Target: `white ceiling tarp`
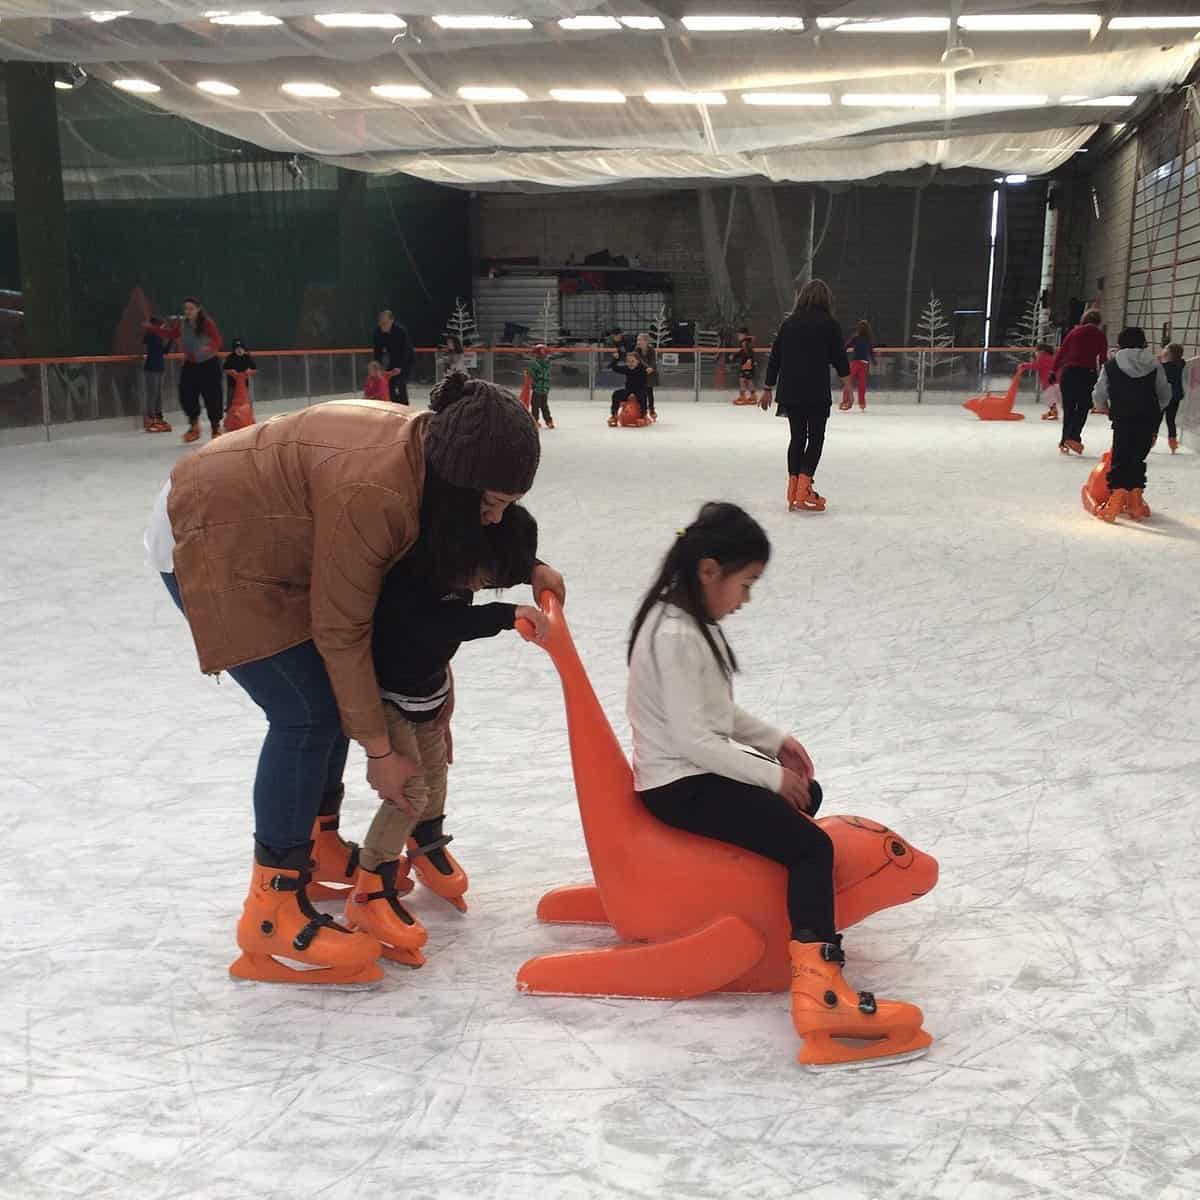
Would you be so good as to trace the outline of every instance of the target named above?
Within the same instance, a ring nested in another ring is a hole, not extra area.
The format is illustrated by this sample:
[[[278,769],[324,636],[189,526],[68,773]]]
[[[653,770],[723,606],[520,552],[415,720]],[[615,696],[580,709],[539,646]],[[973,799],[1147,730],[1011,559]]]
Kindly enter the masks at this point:
[[[449,32],[431,24],[429,13],[505,10],[485,0],[406,0],[395,8],[407,23],[398,41],[392,31],[325,29],[312,14],[340,10],[328,0],[256,5],[283,22],[265,29],[219,26],[169,0],[131,0],[133,15],[99,23],[86,18],[56,19],[54,4],[0,0],[0,54],[80,63],[99,80],[142,78],[162,89],[128,102],[150,105],[272,150],[304,154],[348,168],[381,173],[401,171],[464,187],[509,183],[572,188],[655,180],[731,179],[753,176],[782,181],[853,180],[929,164],[1037,174],[1051,171],[1075,153],[1101,120],[1120,119],[1121,108],[1076,107],[1063,96],[1151,95],[1186,80],[1200,52],[1191,31],[1128,33],[1101,29],[1040,34],[958,34],[963,46],[943,63],[948,35],[816,30],[793,33],[688,34],[674,17],[698,6],[535,2],[518,6],[534,25],[527,32]],[[572,33],[559,29],[557,17],[617,12],[662,14],[664,30]],[[830,103],[803,107],[761,107],[745,102],[747,92],[816,92]],[[555,88],[618,90],[626,103],[558,103],[549,94]],[[653,104],[644,97],[656,88],[720,94],[726,103]],[[467,102],[459,87],[521,87],[529,101]],[[396,103],[371,92],[379,83],[425,87],[430,99]],[[289,80],[325,84],[339,96],[300,100],[280,90]],[[811,4],[809,14],[863,17],[882,8],[863,4]],[[239,89],[237,96],[209,96],[195,85],[214,78]],[[1051,6],[1013,1],[1005,11],[1049,11]],[[949,5],[915,5],[904,12],[945,13]],[[911,95],[936,97],[934,109],[911,105]],[[845,103],[854,93],[877,97],[871,104]],[[731,1],[721,11],[752,11]],[[960,7],[996,11],[995,3]],[[1012,95],[1031,99],[1014,109]]]

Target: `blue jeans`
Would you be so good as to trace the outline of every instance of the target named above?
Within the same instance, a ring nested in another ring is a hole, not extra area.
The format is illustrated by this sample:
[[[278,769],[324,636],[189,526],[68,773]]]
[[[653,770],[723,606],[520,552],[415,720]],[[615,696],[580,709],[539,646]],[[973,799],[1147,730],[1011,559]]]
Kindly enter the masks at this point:
[[[320,811],[336,811],[349,743],[343,732],[335,697],[322,657],[311,640],[274,655],[229,669],[228,673],[265,713],[268,727],[258,762],[253,795],[256,840],[276,855],[309,843],[313,824]],[[178,582],[173,573],[162,573],[162,580],[177,606],[183,611]]]

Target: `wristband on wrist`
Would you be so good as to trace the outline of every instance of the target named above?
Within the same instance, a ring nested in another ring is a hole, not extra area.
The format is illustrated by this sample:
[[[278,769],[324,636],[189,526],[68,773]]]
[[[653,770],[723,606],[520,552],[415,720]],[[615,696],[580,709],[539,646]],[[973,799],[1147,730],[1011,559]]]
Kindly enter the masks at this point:
[[[394,751],[390,749],[382,755],[374,755],[366,754],[367,759],[371,761],[377,761],[390,756]]]

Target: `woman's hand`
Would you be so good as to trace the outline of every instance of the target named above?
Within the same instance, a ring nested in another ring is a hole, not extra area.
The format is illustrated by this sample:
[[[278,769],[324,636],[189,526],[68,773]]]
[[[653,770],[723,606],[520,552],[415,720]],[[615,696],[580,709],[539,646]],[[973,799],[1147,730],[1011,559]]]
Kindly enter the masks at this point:
[[[810,805],[809,794],[809,783],[808,778],[785,767],[782,771],[782,779],[778,793],[794,807],[797,811],[807,813]]]
[[[561,605],[565,606],[565,581],[562,575],[553,568],[542,562],[534,566],[530,581],[535,597],[540,599],[542,592],[549,590],[555,595]]]
[[[367,781],[381,799],[393,803],[414,818],[421,815],[404,794],[405,784],[410,777],[419,773],[419,767],[409,759],[392,751],[381,758],[368,758],[367,769]]]
[[[782,766],[786,769],[804,776],[808,781],[814,777],[814,767],[811,759],[804,747],[794,738],[789,735],[784,739],[777,756]]]
[[[772,389],[769,387],[764,387],[760,395],[760,406],[763,411],[768,411],[772,402]]]
[[[533,628],[533,641],[540,645],[545,645],[549,632],[549,622],[547,616],[541,609],[532,606],[520,605],[516,607],[515,616],[517,621],[526,620]]]

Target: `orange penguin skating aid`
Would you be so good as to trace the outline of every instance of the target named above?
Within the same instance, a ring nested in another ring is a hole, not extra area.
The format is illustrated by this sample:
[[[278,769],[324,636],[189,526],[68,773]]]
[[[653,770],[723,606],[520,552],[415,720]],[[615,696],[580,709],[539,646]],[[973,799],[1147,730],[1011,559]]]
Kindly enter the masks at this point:
[[[1015,372],[1007,390],[1002,396],[989,392],[979,396],[973,397],[964,402],[962,406],[977,415],[981,421],[1016,421],[1025,419],[1023,414],[1013,411],[1024,366]]]
[[[1094,515],[1098,509],[1107,502],[1111,494],[1107,478],[1111,465],[1112,454],[1110,450],[1104,452],[1099,463],[1090,473],[1081,490],[1081,499],[1084,509],[1089,513]]]
[[[546,646],[562,679],[577,797],[595,883],[556,889],[543,896],[536,913],[545,922],[610,924],[623,944],[608,948],[545,955],[526,962],[517,973],[518,989],[529,993],[676,999],[717,991],[774,993],[791,989],[793,977],[785,899],[786,873],[782,866],[734,846],[674,829],[655,819],[636,796],[632,772],[588,680],[557,601],[548,594],[542,598],[551,626]],[[864,818],[835,816],[819,822],[835,843],[836,923],[841,930],[880,909],[904,903],[928,892],[937,882],[938,863],[884,826]]]

